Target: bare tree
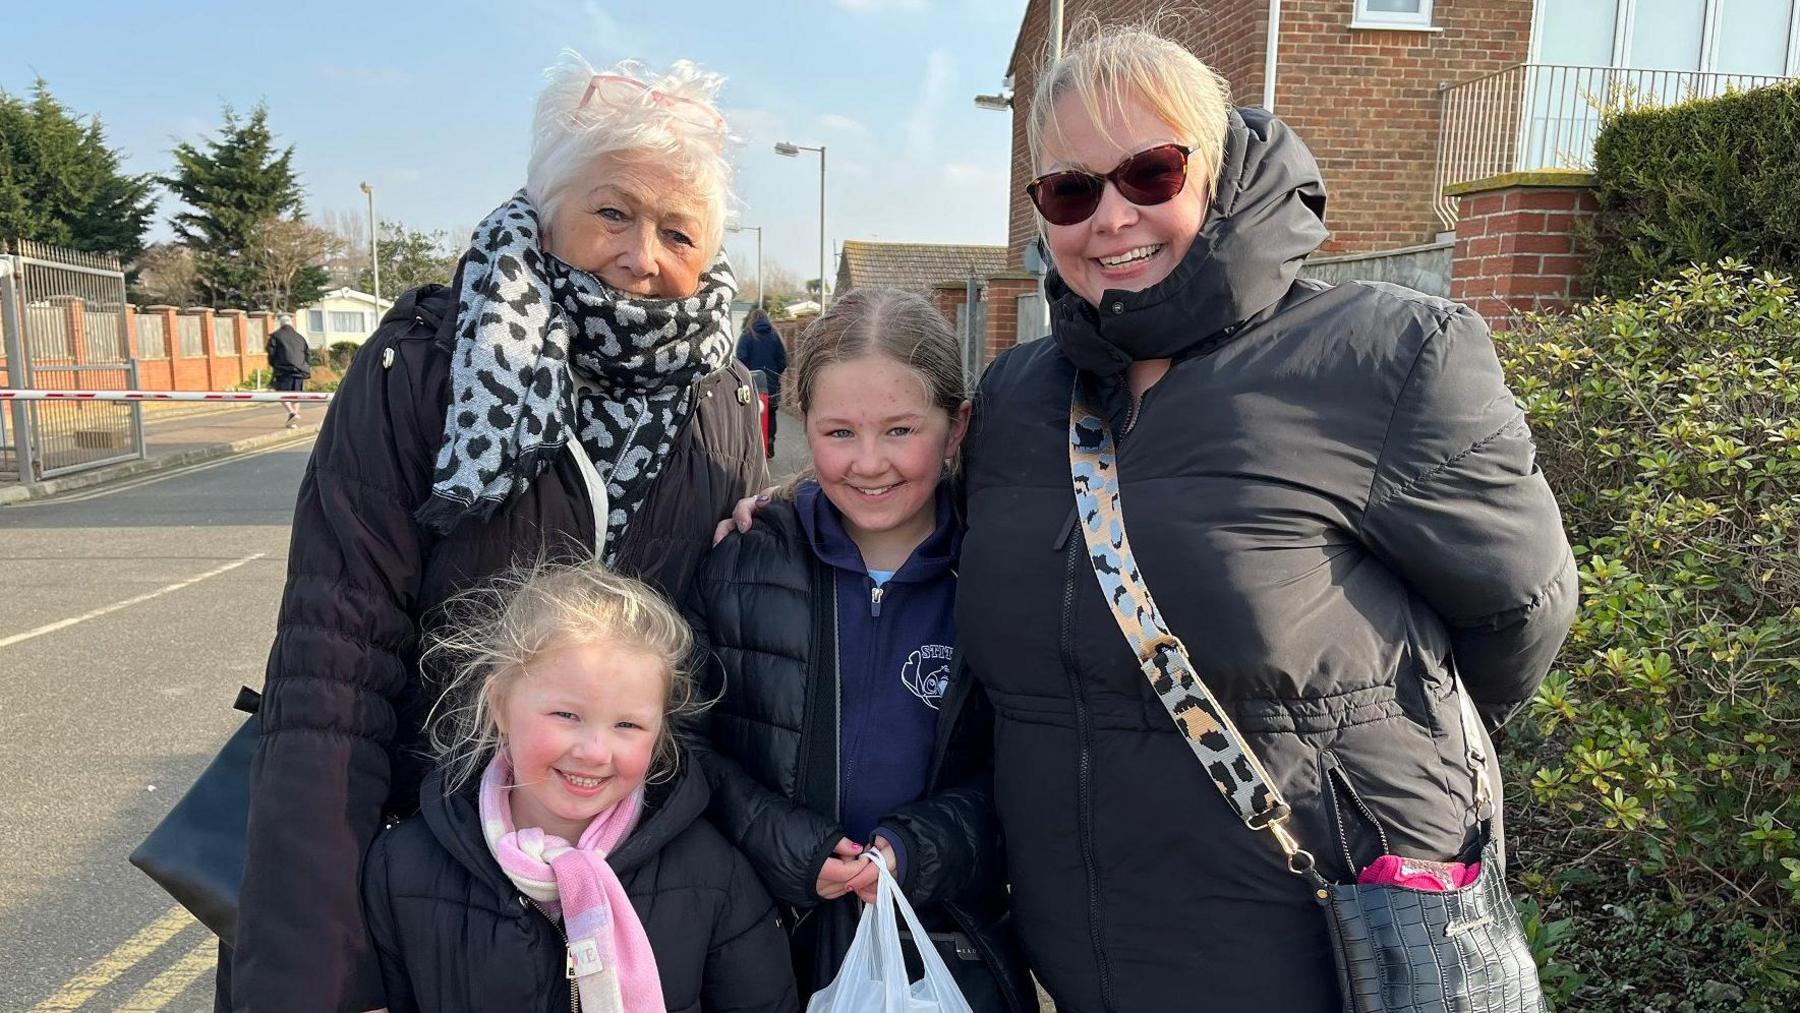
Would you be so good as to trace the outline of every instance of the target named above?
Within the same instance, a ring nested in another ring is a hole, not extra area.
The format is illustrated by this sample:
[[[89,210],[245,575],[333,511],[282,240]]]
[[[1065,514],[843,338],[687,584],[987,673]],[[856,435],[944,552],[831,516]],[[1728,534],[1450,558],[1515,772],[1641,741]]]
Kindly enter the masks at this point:
[[[136,278],[131,291],[132,300],[139,305],[158,304],[184,306],[195,304],[199,293],[199,277],[192,249],[177,243],[157,243],[145,249],[131,265]]]
[[[261,220],[252,228],[245,255],[250,264],[257,268],[264,290],[261,295],[269,306],[278,310],[293,310],[297,290],[321,288],[327,260],[342,248],[343,239],[316,225],[302,220],[275,217]]]
[[[369,226],[366,212],[359,210],[324,209],[314,215],[314,223],[339,238],[343,242],[338,251],[329,257],[324,266],[334,287],[355,286],[359,277],[369,267]]]

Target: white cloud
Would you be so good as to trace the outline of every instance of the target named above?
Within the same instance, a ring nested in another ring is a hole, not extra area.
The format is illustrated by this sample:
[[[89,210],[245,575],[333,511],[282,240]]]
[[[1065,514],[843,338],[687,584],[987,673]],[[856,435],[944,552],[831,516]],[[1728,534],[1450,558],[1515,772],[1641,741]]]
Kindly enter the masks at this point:
[[[860,122],[850,117],[832,113],[824,113],[817,117],[819,123],[826,128],[839,131],[858,134],[867,134],[867,128]]]
[[[932,51],[926,62],[924,77],[919,87],[917,100],[906,121],[906,133],[909,156],[919,159],[929,159],[933,153],[940,115],[949,99],[956,80],[956,67],[947,49],[939,48]]]

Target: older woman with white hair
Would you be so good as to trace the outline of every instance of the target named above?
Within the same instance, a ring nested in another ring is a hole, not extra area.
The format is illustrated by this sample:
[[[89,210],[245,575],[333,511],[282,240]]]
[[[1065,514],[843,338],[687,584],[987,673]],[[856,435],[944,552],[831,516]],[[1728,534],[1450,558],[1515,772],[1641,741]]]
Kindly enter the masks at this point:
[[[1087,27],[1061,58],[1042,69],[1027,125],[1038,176],[1028,186],[1050,259],[1051,339],[1009,349],[984,373],[965,450],[967,507],[956,621],[961,652],[995,708],[995,798],[1005,836],[1014,923],[1032,966],[1062,1011],[1537,1009],[1537,981],[1503,883],[1490,731],[1530,697],[1555,657],[1576,609],[1574,563],[1519,407],[1507,390],[1484,322],[1464,307],[1387,284],[1301,281],[1299,267],[1326,236],[1320,171],[1300,139],[1263,109],[1232,110],[1223,81],[1184,48],[1149,31]],[[1346,890],[1363,902],[1411,897],[1404,943],[1386,947],[1347,932]],[[1449,911],[1476,912],[1427,932],[1425,919]]]
[[[734,363],[728,311],[736,286],[721,251],[728,199],[727,129],[713,101],[721,79],[682,62],[659,74],[628,63],[599,74],[571,53],[540,93],[525,186],[481,222],[450,286],[432,285],[403,294],[356,358],[324,422],[296,504],[286,583],[260,711],[262,732],[253,775],[248,854],[233,950],[222,955],[218,1002],[222,1008],[367,1010],[384,1006],[379,966],[365,930],[357,889],[360,858],[385,819],[417,809],[421,725],[437,699],[419,658],[421,633],[445,598],[522,560],[596,558],[679,598],[717,520],[766,478],[750,378]]]

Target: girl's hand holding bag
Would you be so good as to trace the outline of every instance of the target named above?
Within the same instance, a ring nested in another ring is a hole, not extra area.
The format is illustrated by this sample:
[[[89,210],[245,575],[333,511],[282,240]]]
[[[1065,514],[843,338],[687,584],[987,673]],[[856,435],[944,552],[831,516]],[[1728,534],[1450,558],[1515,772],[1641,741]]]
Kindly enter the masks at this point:
[[[914,941],[930,939],[881,857],[872,850],[862,855],[879,869],[878,897],[874,904],[865,906],[854,938],[835,979],[810,999],[806,1013],[972,1013],[934,945],[916,945],[925,975],[917,982],[909,981],[895,909],[899,910]]]

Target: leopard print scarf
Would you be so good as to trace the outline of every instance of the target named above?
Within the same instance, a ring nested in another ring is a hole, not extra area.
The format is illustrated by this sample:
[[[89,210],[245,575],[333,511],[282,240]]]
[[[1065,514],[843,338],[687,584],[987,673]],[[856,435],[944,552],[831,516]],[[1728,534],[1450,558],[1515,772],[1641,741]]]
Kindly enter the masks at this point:
[[[662,469],[671,446],[695,411],[695,382],[730,362],[729,311],[737,286],[723,254],[701,275],[693,297],[666,300],[627,296],[542,250],[538,215],[523,189],[479,224],[462,266],[450,404],[429,499],[415,516],[425,526],[445,534],[468,515],[484,519],[548,468],[573,433],[594,464],[610,498],[602,557],[612,563],[621,535]]]

